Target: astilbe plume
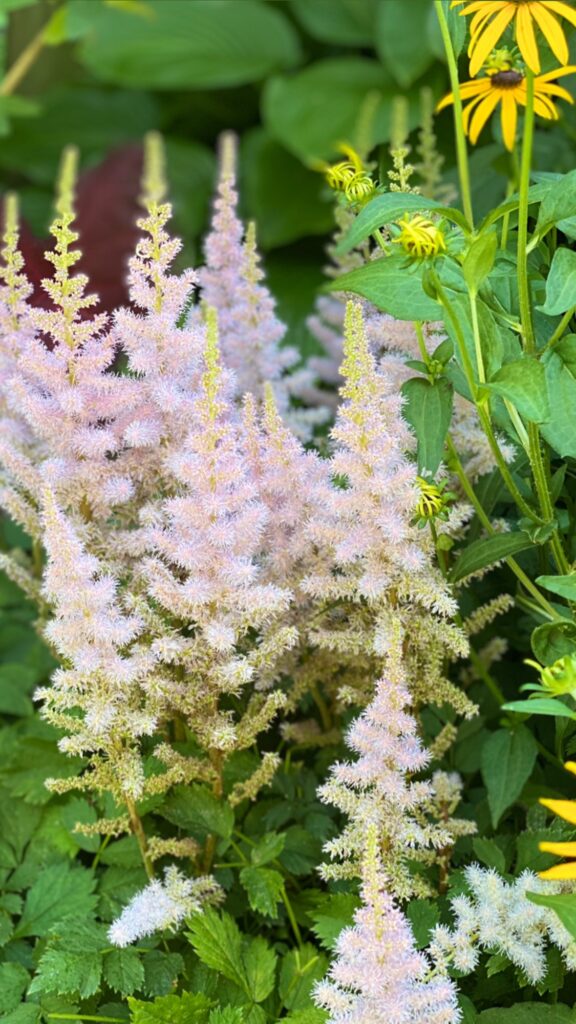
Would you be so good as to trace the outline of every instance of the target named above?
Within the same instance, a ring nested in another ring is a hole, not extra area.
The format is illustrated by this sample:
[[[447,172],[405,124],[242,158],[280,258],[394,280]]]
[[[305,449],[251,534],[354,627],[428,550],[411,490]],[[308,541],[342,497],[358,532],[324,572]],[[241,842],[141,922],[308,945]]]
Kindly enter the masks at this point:
[[[159,930],[176,929],[186,917],[198,912],[206,905],[220,902],[224,894],[212,877],[202,876],[193,879],[185,877],[174,865],[165,869],[164,880],[154,879],[132,899],[109,929],[110,942],[119,947],[126,947],[139,939],[150,935]]]
[[[388,879],[380,864],[378,827],[374,824],[367,827],[361,891],[362,905],[354,916],[354,926],[343,929],[336,943],[336,955],[325,980],[317,985],[314,996],[317,1004],[328,1011],[331,1024],[455,1024],[461,1019],[454,982],[445,976],[433,974],[431,961],[425,954],[417,950],[409,922],[389,891]]]

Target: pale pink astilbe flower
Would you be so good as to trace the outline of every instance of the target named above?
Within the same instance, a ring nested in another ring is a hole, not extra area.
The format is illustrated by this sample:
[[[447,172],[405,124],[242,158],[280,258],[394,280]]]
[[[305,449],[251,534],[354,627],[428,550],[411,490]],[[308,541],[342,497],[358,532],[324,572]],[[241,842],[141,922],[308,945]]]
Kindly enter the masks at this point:
[[[358,757],[352,762],[339,762],[332,768],[330,778],[318,791],[322,801],[341,807],[349,820],[340,835],[326,844],[325,849],[331,858],[342,863],[325,865],[322,870],[326,877],[355,876],[365,847],[367,827],[376,828],[379,836],[385,837],[386,856],[385,865],[390,885],[396,894],[405,898],[414,892],[414,883],[406,867],[406,858],[426,848],[441,848],[449,844],[450,838],[446,831],[429,823],[421,812],[434,794],[429,783],[409,781],[411,776],[420,772],[427,766],[429,758],[418,736],[418,725],[410,710],[412,700],[406,684],[403,647],[408,640],[397,622],[389,634],[385,674],[377,683],[373,699],[352,725],[347,736],[347,744]]]
[[[367,830],[361,893],[363,904],[354,916],[354,925],[343,930],[336,943],[336,955],[325,980],[317,985],[314,995],[316,1003],[329,1012],[328,1024],[456,1024],[461,1018],[454,983],[445,976],[433,976],[431,962],[425,954],[417,950],[409,922],[388,891],[388,880],[379,862],[377,829],[371,825]]]
[[[160,707],[143,706],[141,684],[153,667],[153,660],[147,649],[135,643],[144,627],[138,617],[124,612],[119,601],[117,580],[105,571],[98,559],[87,551],[75,526],[57,505],[51,492],[46,490],[44,497],[43,538],[47,554],[43,591],[55,614],[45,628],[46,636],[64,662],[64,667],[55,670],[50,685],[38,690],[36,696],[43,701],[43,716],[69,733],[58,744],[67,753],[93,756],[93,766],[103,765],[110,756],[114,765],[114,790],[133,799],[141,794],[144,776],[137,747],[138,737],[155,733]]]
[[[158,931],[167,929],[174,930],[189,916],[200,911],[206,906],[220,902],[223,896],[222,890],[213,878],[206,876],[191,878],[185,876],[174,866],[169,866],[164,873],[164,880],[154,879],[141,891],[135,895],[109,929],[108,936],[113,945],[123,948]]]
[[[150,595],[177,618],[193,625],[198,661],[206,669],[206,685],[189,694],[190,703],[204,709],[204,722],[201,715],[197,727],[206,738],[212,729],[210,745],[226,749],[235,744],[234,727],[225,725],[231,716],[211,724],[207,708],[212,707],[219,692],[237,692],[253,675],[249,657],[238,655],[237,647],[251,629],[260,630],[263,646],[269,629],[291,600],[289,590],[262,579],[258,562],[269,512],[260,498],[240,442],[240,423],[232,405],[226,398],[219,359],[215,311],[208,309],[204,375],[196,401],[196,418],[182,447],[166,459],[179,493],[143,515],[151,521],[143,528],[150,550],[157,553],[145,561],[144,571]]]

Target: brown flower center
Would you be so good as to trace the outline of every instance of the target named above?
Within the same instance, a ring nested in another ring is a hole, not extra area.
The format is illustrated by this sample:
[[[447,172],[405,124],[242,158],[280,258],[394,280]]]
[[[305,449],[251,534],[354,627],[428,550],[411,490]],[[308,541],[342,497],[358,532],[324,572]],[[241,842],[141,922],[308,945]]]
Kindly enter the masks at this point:
[[[524,77],[520,72],[513,70],[504,70],[498,72],[491,76],[491,83],[500,88],[514,88],[523,82]]]

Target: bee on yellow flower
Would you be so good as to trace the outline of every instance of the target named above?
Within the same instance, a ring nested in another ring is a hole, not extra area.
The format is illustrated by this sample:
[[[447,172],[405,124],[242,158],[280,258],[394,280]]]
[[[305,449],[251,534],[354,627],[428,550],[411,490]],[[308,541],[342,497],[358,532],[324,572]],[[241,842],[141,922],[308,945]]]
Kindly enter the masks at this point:
[[[464,16],[473,15],[470,27],[471,37],[468,52],[470,59],[470,75],[475,76],[482,66],[491,50],[495,47],[510,24],[514,23],[516,41],[526,65],[536,74],[540,73],[541,67],[535,28],[539,29],[556,57],[561,64],[567,64],[569,57],[567,41],[559,18],[564,18],[576,27],[576,12],[571,5],[563,0],[452,0],[452,7],[466,5],[459,13]]]
[[[569,880],[576,880],[576,842],[541,842],[539,846],[540,852],[545,852],[572,859],[556,865],[539,873],[541,878],[560,881]],[[570,823],[571,825],[576,826],[576,800],[569,800],[540,798],[540,803],[559,817]],[[576,775],[576,762],[568,761],[564,766],[567,770]]]
[[[504,49],[493,52],[484,65],[485,76],[462,83],[460,87],[460,94],[463,101],[469,101],[462,112],[464,129],[472,144],[476,143],[483,128],[497,107],[501,105],[501,123],[504,142],[508,150],[512,150],[516,139],[518,107],[526,106],[527,100],[526,76],[511,50]],[[534,110],[540,117],[556,121],[560,115],[552,99],[561,98],[573,104],[573,98],[568,91],[555,83],[555,79],[576,72],[576,66],[568,66],[534,77]],[[453,102],[454,97],[452,92],[437,105],[438,112]]]
[[[444,235],[438,226],[423,216],[418,214],[411,217],[407,215],[397,223],[401,230],[397,237],[393,238],[393,243],[400,244],[406,253],[413,258],[418,259],[438,255],[446,251],[446,243]]]

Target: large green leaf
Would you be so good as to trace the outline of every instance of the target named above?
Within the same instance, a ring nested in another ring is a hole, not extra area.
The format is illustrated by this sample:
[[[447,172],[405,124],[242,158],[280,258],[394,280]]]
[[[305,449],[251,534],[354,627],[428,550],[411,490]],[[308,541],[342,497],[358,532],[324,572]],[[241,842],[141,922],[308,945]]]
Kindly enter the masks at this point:
[[[546,300],[544,305],[537,307],[548,316],[555,316],[566,312],[576,304],[576,252],[566,248],[560,248],[555,251],[546,283]]]
[[[573,217],[576,213],[576,171],[572,171],[555,181],[548,180],[540,185],[533,186],[534,189],[543,189],[542,197],[535,234],[540,237],[562,220]]]
[[[496,534],[486,539],[476,541],[467,547],[459,557],[451,572],[451,581],[456,582],[479,570],[483,569],[501,560],[514,555],[532,546],[532,542],[526,533],[515,532]]]
[[[362,296],[370,301],[380,309],[401,320],[435,321],[442,317],[442,308],[436,301],[428,296],[422,286],[423,269],[421,265],[407,266],[406,258],[402,253],[396,252],[389,256],[371,261],[361,267],[339,277],[326,286],[327,290],[352,293]]]
[[[440,204],[435,200],[411,193],[384,192],[378,195],[363,207],[343,239],[338,245],[337,252],[341,254],[349,251],[369,236],[375,230],[400,219],[406,213],[410,214],[439,208]]]
[[[282,874],[276,870],[264,867],[260,867],[250,865],[240,869],[240,881],[248,896],[251,908],[255,911],[269,917],[276,917],[278,903],[281,898],[284,882]]]
[[[373,0],[298,0],[292,0],[291,8],[303,28],[314,38],[327,43],[355,47],[373,46],[375,18],[377,8]]]
[[[418,444],[417,455],[419,472],[434,476],[443,458],[445,441],[451,422],[453,403],[453,387],[446,378],[440,378],[433,383],[423,378],[412,378],[403,384],[402,393],[406,400],[402,410],[403,416],[415,431]]]
[[[534,358],[525,356],[518,360],[507,363],[498,370],[490,379],[486,386],[490,390],[513,403],[523,417],[532,422],[541,423],[547,421],[550,416],[550,403],[545,370],[541,363]]]
[[[232,917],[225,913],[218,915],[214,910],[209,910],[193,918],[188,936],[198,956],[205,964],[231,981],[251,1000],[257,1003],[262,1001],[268,996],[274,985],[276,956],[265,940],[259,937],[251,940],[244,939]]]
[[[545,352],[541,359],[545,369],[549,393],[552,398],[550,405],[550,415],[547,421],[541,425],[540,430],[543,437],[560,456],[576,457],[576,422],[573,411],[576,407],[576,378],[571,369],[573,363],[567,360],[567,352],[559,345]]]
[[[116,84],[159,89],[211,89],[258,81],[276,71],[293,66],[300,58],[298,38],[292,26],[278,8],[251,0],[196,0],[192,3],[183,3],[179,0],[146,0],[152,16],[137,18],[131,13],[107,8],[90,0],[75,0],[78,16],[91,19],[91,29],[82,42],[79,53],[85,66],[99,78]]]
[[[523,725],[515,730],[501,729],[491,734],[483,747],[481,765],[482,777],[487,790],[487,794],[493,827],[497,826],[503,813],[514,803],[519,796],[532,771],[538,750],[536,741],[529,730]]]
[[[391,71],[399,85],[405,88],[413,84],[428,68],[434,59],[430,36],[427,30],[427,25],[430,8],[429,0],[412,0],[408,3],[404,0],[387,0],[378,5],[378,13],[375,42],[377,51],[385,64]],[[414,31],[416,25],[418,30]]]
[[[95,879],[93,873],[84,868],[72,866],[66,863],[60,863],[46,867],[39,875],[27,894],[23,912],[15,933],[15,937],[46,936],[56,924],[67,917],[86,916],[94,909],[98,898],[94,895]]]
[[[531,714],[535,714],[553,717],[575,719],[576,715],[562,702],[553,698],[535,698],[531,700],[515,701],[509,702],[503,705],[503,710],[511,711],[527,715]]]

